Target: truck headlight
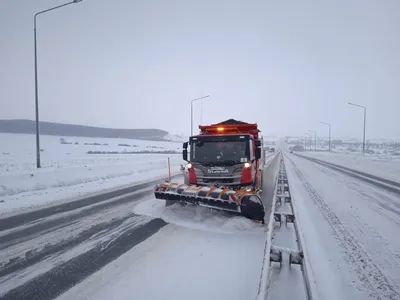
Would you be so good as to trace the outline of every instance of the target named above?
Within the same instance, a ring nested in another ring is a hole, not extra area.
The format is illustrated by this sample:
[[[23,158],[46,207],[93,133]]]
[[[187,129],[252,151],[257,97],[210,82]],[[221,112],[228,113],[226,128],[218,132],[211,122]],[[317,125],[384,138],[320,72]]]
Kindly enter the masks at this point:
[[[189,162],[186,166],[188,170],[192,168],[194,166],[190,163]]]
[[[248,162],[247,161],[244,165],[245,168],[249,169],[251,166],[252,165]]]

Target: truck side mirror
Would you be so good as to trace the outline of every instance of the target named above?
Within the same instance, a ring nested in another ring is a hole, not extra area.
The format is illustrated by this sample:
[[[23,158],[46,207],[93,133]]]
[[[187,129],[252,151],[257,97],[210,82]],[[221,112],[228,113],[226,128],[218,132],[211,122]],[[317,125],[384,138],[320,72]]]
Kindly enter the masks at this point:
[[[183,143],[183,150],[182,154],[183,160],[187,161],[188,152],[187,151],[188,146],[188,142],[184,142],[186,143]]]
[[[255,150],[255,159],[258,160],[261,158],[261,147],[257,147]]]
[[[255,159],[258,160],[260,159],[262,154],[261,153],[261,142],[260,140],[256,140],[255,143],[256,148],[255,149]]]

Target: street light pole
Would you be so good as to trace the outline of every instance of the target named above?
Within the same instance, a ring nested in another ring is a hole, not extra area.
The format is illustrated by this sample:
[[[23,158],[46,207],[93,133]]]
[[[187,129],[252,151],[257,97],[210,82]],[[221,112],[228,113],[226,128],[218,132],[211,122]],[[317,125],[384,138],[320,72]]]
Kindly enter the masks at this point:
[[[316,135],[316,131],[308,130],[309,132],[313,132],[314,133],[314,137],[315,141],[314,149],[316,152],[317,139]]]
[[[37,64],[37,48],[36,27],[36,20],[37,14],[35,14],[34,19],[34,57],[35,77],[35,110],[36,130],[36,163],[37,169],[41,167],[40,153],[39,126],[39,120],[38,89],[38,85]]]
[[[205,96],[191,100],[191,136],[193,136],[193,103],[196,101],[206,98],[210,97],[210,95],[207,95]]]
[[[320,122],[321,124],[325,124],[325,125],[329,126],[329,152],[331,152],[331,124],[329,123],[324,122]]]
[[[312,139],[312,135],[310,133],[306,133],[305,132],[306,136],[307,134],[310,140],[310,145],[309,143],[310,149],[309,149],[311,152]]]
[[[70,2],[44,10],[39,12],[34,15],[34,56],[35,90],[35,112],[36,134],[36,164],[37,168],[41,168],[40,151],[40,142],[39,135],[40,137],[39,126],[39,112],[38,89],[38,79],[37,56],[37,35],[36,24],[37,16],[44,13],[75,3],[81,2],[83,0],[75,0]]]
[[[348,104],[354,106],[359,107],[364,109],[364,118],[363,135],[363,155],[365,155],[365,148],[366,132],[366,112],[367,108],[364,106],[348,102]]]
[[[365,155],[365,151],[366,139],[366,107],[364,107],[364,120],[363,135],[363,155]]]

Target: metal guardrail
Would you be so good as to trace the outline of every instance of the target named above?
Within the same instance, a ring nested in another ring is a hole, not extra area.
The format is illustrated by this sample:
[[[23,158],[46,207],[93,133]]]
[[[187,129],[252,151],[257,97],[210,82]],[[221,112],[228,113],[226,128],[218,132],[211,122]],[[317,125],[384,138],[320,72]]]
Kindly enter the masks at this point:
[[[270,219],[268,227],[267,239],[265,249],[263,265],[257,300],[262,300],[269,299],[268,292],[270,287],[271,267],[272,264],[279,264],[280,269],[286,265],[299,265],[303,278],[305,294],[306,299],[311,300],[315,300],[310,283],[307,266],[309,264],[303,250],[302,239],[299,230],[299,224],[296,215],[296,210],[293,204],[293,200],[290,191],[290,187],[283,156],[281,156],[279,168],[276,180],[276,184]],[[294,232],[290,238],[296,240],[292,242],[298,246],[294,248],[287,248],[276,244],[276,236],[283,233],[275,230],[277,225],[282,226],[287,226],[290,232],[293,228]]]

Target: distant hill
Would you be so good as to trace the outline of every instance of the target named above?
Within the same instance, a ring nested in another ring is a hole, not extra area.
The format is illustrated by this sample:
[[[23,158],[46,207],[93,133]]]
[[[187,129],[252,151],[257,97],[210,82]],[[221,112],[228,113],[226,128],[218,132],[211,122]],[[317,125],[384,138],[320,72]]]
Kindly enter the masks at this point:
[[[119,129],[105,128],[89,126],[46,122],[40,122],[40,134],[44,135],[63,136],[90,137],[117,138],[137,139],[148,140],[165,140],[169,133],[166,131],[158,129]],[[36,133],[35,126],[35,121],[29,120],[0,120],[0,133],[28,134],[32,134]]]

